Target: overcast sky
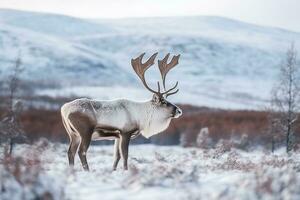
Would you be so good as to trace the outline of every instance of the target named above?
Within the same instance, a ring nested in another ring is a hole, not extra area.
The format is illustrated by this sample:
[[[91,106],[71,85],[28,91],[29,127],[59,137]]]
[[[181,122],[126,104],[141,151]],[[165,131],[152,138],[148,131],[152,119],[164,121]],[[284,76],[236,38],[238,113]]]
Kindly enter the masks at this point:
[[[300,0],[0,0],[0,8],[9,8],[34,11],[58,13],[80,17],[89,18],[111,18],[134,17],[165,16],[178,16],[201,15],[210,15],[223,16],[257,24],[279,27],[300,32]]]

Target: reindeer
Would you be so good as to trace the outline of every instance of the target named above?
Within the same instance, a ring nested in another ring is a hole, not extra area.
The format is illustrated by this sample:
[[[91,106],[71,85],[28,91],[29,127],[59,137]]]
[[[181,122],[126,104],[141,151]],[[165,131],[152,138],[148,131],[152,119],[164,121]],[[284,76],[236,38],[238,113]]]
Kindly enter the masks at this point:
[[[68,134],[70,141],[68,152],[68,158],[70,167],[74,165],[74,158],[79,145],[78,153],[84,170],[90,170],[86,158],[86,153],[89,147],[91,140],[100,140],[104,139],[111,140],[115,140],[114,147],[114,157],[113,170],[116,170],[120,157],[122,157],[124,170],[128,169],[127,165],[129,144],[130,140],[141,134],[145,137],[148,138],[165,130],[169,125],[172,118],[177,118],[182,115],[181,109],[165,99],[169,96],[177,93],[180,89],[176,89],[178,82],[171,88],[166,91],[166,76],[170,69],[177,65],[180,55],[174,56],[168,64],[167,61],[170,54],[166,55],[163,60],[158,60],[158,64],[162,79],[164,91],[161,92],[160,82],[157,80],[157,91],[149,87],[145,79],[145,73],[147,69],[152,66],[158,53],[153,54],[145,63],[141,63],[145,52],[138,57],[131,60],[131,64],[135,72],[138,76],[147,90],[153,93],[152,99],[144,102],[138,102],[125,99],[121,99],[108,101],[99,101],[85,98],[77,99],[71,102],[64,104],[61,108],[61,112],[63,124]]]

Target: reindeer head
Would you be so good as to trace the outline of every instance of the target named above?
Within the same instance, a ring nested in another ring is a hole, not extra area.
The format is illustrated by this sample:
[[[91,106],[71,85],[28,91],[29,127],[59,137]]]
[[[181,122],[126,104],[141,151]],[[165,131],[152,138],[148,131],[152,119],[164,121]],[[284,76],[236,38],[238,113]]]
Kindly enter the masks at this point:
[[[162,93],[161,90],[160,83],[161,82],[157,81],[157,91],[150,88],[146,82],[145,78],[145,74],[146,70],[150,68],[154,63],[154,61],[158,53],[153,54],[145,63],[142,63],[142,60],[145,53],[136,58],[131,60],[132,67],[144,85],[149,91],[153,93],[153,97],[151,101],[158,115],[157,117],[164,119],[177,118],[183,114],[180,108],[170,102],[166,100],[168,96],[175,94],[180,90],[176,89],[178,82],[170,89],[166,89],[166,76],[169,71],[178,64],[178,62],[180,55],[174,56],[168,64],[167,62],[170,54],[168,53],[162,60],[158,60],[158,65],[161,75],[163,83],[163,87],[164,91]]]

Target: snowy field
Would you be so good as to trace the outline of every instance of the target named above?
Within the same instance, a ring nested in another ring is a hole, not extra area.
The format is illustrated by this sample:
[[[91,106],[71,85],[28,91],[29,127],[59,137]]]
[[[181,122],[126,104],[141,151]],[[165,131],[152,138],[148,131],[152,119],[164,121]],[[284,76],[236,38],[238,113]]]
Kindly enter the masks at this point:
[[[185,148],[174,146],[134,145],[130,147],[129,163],[131,168],[127,171],[123,171],[120,165],[117,171],[112,171],[113,151],[113,146],[91,146],[87,155],[91,171],[87,172],[82,170],[77,157],[74,171],[69,170],[67,164],[67,144],[48,144],[47,146],[41,145],[37,148],[37,152],[32,151],[32,146],[26,145],[18,145],[15,150],[15,155],[22,155],[27,167],[22,167],[18,170],[11,170],[16,166],[10,166],[10,170],[14,171],[15,177],[20,177],[17,180],[7,173],[8,167],[1,160],[1,188],[0,199],[29,199],[37,195],[49,197],[56,199],[80,199],[84,200],[113,199],[150,199],[164,199],[168,198],[177,199],[252,199],[300,199],[300,152],[289,155],[285,154],[283,149],[279,150],[274,154],[261,150],[246,152],[233,149],[227,151],[222,147],[215,149],[206,150],[194,148]]]

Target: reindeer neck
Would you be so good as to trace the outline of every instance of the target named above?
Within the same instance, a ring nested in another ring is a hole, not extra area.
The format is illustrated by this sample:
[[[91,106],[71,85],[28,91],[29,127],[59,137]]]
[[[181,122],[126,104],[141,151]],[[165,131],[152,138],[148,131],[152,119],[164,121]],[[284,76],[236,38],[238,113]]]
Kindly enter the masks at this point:
[[[151,117],[151,113],[153,113],[153,108],[150,101],[146,101],[144,102],[132,102],[133,104],[133,106],[131,106],[132,110],[132,113],[140,131],[145,130],[145,128],[149,126],[150,121]]]

